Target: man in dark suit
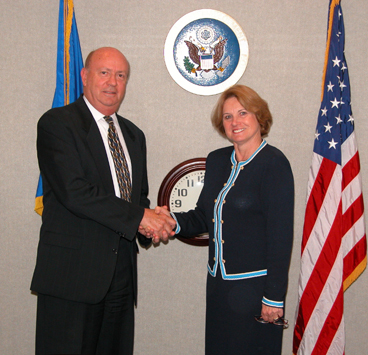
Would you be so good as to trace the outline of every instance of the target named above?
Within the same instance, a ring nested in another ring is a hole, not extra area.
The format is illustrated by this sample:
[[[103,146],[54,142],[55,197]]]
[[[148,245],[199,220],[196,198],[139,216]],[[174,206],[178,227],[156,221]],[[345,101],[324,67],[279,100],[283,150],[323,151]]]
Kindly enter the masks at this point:
[[[38,295],[36,338],[36,354],[112,354],[133,354],[134,323],[134,305],[137,295],[137,252],[136,235],[144,246],[151,244],[151,239],[138,233],[138,229],[152,231],[154,242],[167,239],[176,223],[164,214],[157,214],[149,209],[145,138],[143,132],[131,122],[116,114],[124,97],[130,71],[129,63],[121,52],[114,48],[106,47],[93,51],[87,58],[81,73],[85,93],[76,102],[61,108],[51,109],[42,116],[38,124],[37,149],[39,165],[43,181],[44,205],[36,265],[31,287]],[[122,185],[115,154],[124,163],[127,179]],[[114,126],[117,143],[114,151],[110,146],[110,125]],[[122,186],[128,182],[126,191]]]

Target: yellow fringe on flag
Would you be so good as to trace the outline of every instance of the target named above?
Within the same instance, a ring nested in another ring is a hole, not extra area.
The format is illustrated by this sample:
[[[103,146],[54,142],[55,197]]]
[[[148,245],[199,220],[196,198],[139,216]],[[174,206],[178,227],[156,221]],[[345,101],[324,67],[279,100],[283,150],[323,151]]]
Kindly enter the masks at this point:
[[[43,208],[43,196],[40,196],[35,198],[35,206],[34,211],[41,216],[42,216],[44,206]]]
[[[350,287],[352,283],[356,280],[365,269],[367,265],[367,255],[363,260],[355,269],[345,280],[343,283],[343,287],[344,293],[346,289]]]
[[[325,79],[328,62],[328,58],[330,45],[332,29],[334,12],[334,7],[340,3],[340,0],[333,0],[330,5],[329,16],[329,25],[327,39],[326,49],[325,54],[325,58],[323,74],[322,79],[322,86],[321,103],[323,100],[324,91],[325,83]]]
[[[69,64],[70,66],[70,40],[72,24],[73,16],[73,8],[74,10],[73,0],[69,0],[64,3],[64,104],[66,105],[70,103],[70,69]]]

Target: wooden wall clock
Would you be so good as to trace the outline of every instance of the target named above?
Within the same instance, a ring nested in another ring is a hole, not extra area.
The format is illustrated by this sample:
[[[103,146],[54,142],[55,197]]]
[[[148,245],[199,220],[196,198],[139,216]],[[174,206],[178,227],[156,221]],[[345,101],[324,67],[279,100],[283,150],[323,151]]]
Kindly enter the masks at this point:
[[[204,182],[206,158],[195,158],[184,161],[173,168],[165,177],[160,187],[158,195],[158,206],[166,205],[171,212],[184,212],[195,208],[197,201],[203,187]],[[191,238],[185,238],[179,235],[175,236],[180,240],[188,244],[202,246],[208,245],[208,234],[195,236]]]

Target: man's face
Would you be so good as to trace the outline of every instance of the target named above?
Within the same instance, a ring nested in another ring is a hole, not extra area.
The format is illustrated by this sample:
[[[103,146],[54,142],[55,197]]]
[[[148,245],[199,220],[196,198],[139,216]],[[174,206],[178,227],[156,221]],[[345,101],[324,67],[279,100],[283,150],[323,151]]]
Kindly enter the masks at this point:
[[[84,88],[84,94],[90,103],[100,112],[105,115],[110,115],[118,111],[120,105],[124,98],[129,74],[129,65],[126,59],[121,52],[113,48],[102,48],[95,51],[90,59],[89,68],[83,68],[81,72],[82,80]]]

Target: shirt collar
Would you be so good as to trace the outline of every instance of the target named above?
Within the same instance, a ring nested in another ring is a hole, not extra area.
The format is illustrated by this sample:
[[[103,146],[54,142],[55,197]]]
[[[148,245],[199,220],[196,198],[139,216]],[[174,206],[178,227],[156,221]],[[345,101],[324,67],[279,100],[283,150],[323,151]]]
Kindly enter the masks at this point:
[[[86,104],[90,111],[96,122],[100,120],[101,120],[105,121],[104,116],[105,118],[105,115],[98,111],[88,100],[85,96],[84,94],[83,97],[83,98]],[[116,115],[115,113],[111,115],[110,115],[113,119],[113,120],[116,124]]]

